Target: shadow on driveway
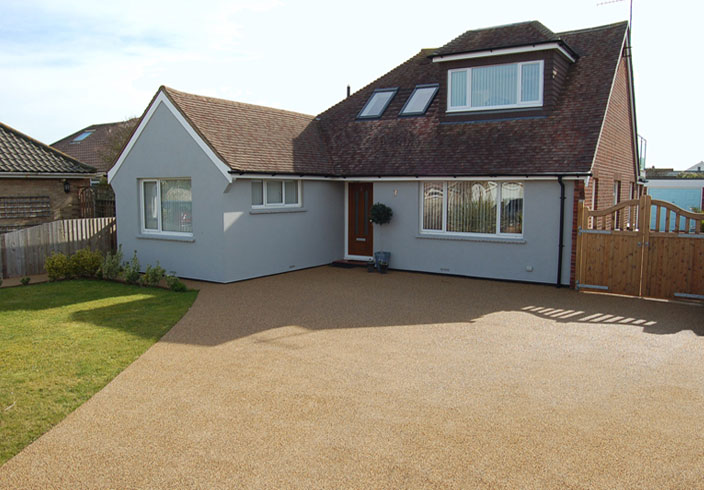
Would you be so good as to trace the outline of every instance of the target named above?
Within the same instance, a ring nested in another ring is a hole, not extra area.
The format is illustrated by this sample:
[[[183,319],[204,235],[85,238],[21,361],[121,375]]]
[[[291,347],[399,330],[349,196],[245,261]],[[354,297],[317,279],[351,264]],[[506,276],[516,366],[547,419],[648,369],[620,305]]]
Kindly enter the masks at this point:
[[[346,328],[381,327],[428,324],[471,323],[487,315],[502,312],[519,312],[557,322],[580,323],[596,328],[605,325],[635,326],[650,334],[672,334],[686,330],[704,336],[704,308],[698,305],[585,293],[549,286],[482,280],[458,277],[393,271],[385,275],[368,273],[362,269],[342,269],[323,267],[229,284],[190,282],[191,287],[209,291],[202,295],[183,320],[162,339],[167,342],[212,346],[284,326],[297,326],[309,331]]]

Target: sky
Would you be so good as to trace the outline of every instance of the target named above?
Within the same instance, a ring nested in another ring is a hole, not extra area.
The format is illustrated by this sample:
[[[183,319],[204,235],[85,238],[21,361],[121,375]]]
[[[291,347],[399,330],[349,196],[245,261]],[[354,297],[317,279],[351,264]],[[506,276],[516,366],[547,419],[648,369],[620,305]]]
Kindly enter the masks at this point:
[[[118,121],[141,114],[161,84],[187,92],[313,114],[320,113],[344,97],[348,83],[354,93],[424,48],[440,47],[466,30],[537,19],[555,32],[603,25],[629,19],[629,1],[589,0],[495,0],[487,2],[459,1],[399,1],[229,0],[169,1],[125,0],[115,2],[0,0],[0,121],[49,144],[92,124]],[[700,22],[704,15],[704,3],[691,1],[633,0],[632,42],[638,131],[647,141],[647,165],[685,169],[704,159],[704,99],[700,94],[704,71]],[[679,102],[677,95],[689,95]]]

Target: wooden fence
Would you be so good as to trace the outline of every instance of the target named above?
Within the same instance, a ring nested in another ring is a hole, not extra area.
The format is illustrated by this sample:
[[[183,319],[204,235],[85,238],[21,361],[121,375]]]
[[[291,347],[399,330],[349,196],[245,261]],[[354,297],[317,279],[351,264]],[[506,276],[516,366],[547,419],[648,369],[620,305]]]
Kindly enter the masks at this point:
[[[73,219],[56,221],[7,233],[0,234],[0,270],[3,277],[15,277],[45,273],[44,261],[54,251],[70,255],[83,248],[105,252],[116,249],[116,230],[115,217],[107,218]]]
[[[663,298],[704,299],[704,214],[690,212],[664,201],[654,200],[647,194],[636,200],[625,201],[607,209],[592,211],[580,202],[578,216],[579,231],[577,245],[577,289],[601,290],[623,294]]]

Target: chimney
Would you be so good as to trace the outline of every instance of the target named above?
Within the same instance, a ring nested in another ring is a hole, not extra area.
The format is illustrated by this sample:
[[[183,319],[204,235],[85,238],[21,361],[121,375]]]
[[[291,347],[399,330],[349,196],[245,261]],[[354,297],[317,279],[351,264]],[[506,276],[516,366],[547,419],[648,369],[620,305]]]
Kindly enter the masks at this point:
[[[350,87],[350,85],[347,85],[347,97],[349,97],[351,92]]]

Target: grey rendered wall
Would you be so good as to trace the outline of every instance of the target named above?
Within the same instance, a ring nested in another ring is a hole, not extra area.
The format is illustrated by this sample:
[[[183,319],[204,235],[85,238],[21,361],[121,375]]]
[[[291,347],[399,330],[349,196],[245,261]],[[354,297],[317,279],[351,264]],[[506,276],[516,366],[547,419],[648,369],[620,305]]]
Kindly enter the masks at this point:
[[[111,182],[116,194],[116,210],[118,243],[122,244],[126,259],[136,250],[143,269],[148,264],[156,264],[157,260],[168,271],[174,271],[178,276],[222,282],[227,280],[223,260],[224,255],[222,202],[224,193],[228,184],[227,180],[166,107],[162,104],[157,109]],[[140,237],[139,178],[191,177],[192,190],[192,208],[193,240],[189,242]]]
[[[233,281],[326,264],[343,257],[344,251],[344,184],[340,182],[318,181],[304,181],[302,188],[302,208],[293,211],[273,212],[251,210],[251,180],[237,180],[224,197],[224,225],[226,256],[227,279]]]
[[[391,223],[381,226],[375,226],[375,250],[385,249],[391,252],[391,268],[543,283],[556,283],[558,247],[560,188],[556,181],[527,181],[524,188],[524,230],[522,243],[505,243],[494,241],[439,238],[419,238],[420,197],[419,182],[375,183],[374,190],[375,202],[383,202],[392,208],[394,215]],[[565,181],[566,194],[565,223],[562,275],[562,283],[568,286],[570,268],[573,184]]]

